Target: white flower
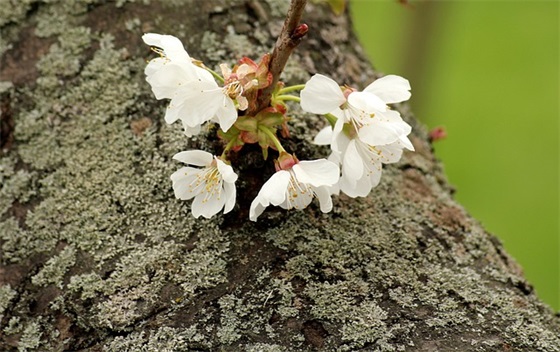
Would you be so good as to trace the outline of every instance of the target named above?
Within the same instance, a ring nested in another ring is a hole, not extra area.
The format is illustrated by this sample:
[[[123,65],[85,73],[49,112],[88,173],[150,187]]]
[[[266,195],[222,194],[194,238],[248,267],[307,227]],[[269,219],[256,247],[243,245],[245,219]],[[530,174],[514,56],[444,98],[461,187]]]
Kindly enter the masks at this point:
[[[407,136],[411,131],[411,127],[403,120],[398,112],[388,109],[386,105],[406,100],[410,97],[410,86],[407,80],[398,76],[386,76],[373,82],[362,92],[347,90],[343,93],[340,87],[332,79],[316,74],[309,80],[301,94],[302,109],[315,113],[331,113],[338,118],[333,129],[329,126],[319,132],[314,142],[323,145],[330,144],[333,151],[329,159],[341,165],[342,175],[338,185],[340,190],[351,197],[364,197],[379,183],[383,164],[398,162],[404,149],[415,150]]]
[[[349,89],[343,91],[335,81],[323,75],[316,74],[306,83],[305,87],[301,92],[301,106],[304,111],[319,114],[331,113],[338,118],[334,131],[333,140],[341,130],[345,123],[351,124],[357,132],[361,140],[372,145],[383,145],[393,143],[399,139],[403,133],[410,134],[410,126],[403,121],[399,114],[387,109],[387,104],[399,102],[406,100],[410,97],[410,86],[407,80],[398,76],[391,75],[380,78],[369,85],[362,93]]]
[[[220,87],[208,71],[194,64],[178,38],[168,35],[163,35],[152,33],[143,35],[143,40],[147,44],[161,49],[153,49],[162,56],[151,60],[145,69],[146,79],[151,86],[157,99],[172,99],[165,114],[165,121],[170,124],[178,120],[182,121],[187,136],[196,135],[200,130],[200,126],[208,121],[213,120],[219,123],[222,130],[227,131],[233,124],[237,118],[237,110],[233,99],[232,88],[228,86]]]
[[[221,211],[224,207],[224,214],[232,210],[235,204],[236,194],[236,189],[234,184],[238,177],[230,166],[220,159],[207,152],[199,150],[192,150],[178,153],[172,157],[176,160],[192,165],[204,167],[202,168],[194,168],[189,166],[183,167],[171,175],[175,195],[177,199],[187,200],[195,197],[191,207],[192,215],[197,218],[201,215],[206,218],[209,218]]]
[[[173,99],[180,88],[188,82],[197,81],[202,81],[213,82],[214,80],[211,74],[204,69],[193,64],[192,60],[184,48],[180,40],[174,36],[151,33],[146,33],[142,38],[146,44],[151,45],[160,56],[151,60],[145,68],[146,80],[151,86],[153,92],[157,99]]]
[[[329,189],[338,182],[340,171],[338,166],[334,163],[324,159],[310,161],[301,161],[286,169],[277,171],[263,186],[256,197],[253,201],[250,208],[250,220],[255,221],[265,208],[271,204],[286,209],[302,209],[308,206],[315,195],[319,199],[321,211],[325,213],[332,210],[332,202]]]
[[[400,140],[387,145],[375,146],[368,145],[358,138],[350,138],[344,133],[340,133],[337,138],[337,144],[340,149],[339,153],[334,150],[328,159],[343,166],[341,168],[342,175],[338,184],[339,190],[351,197],[365,197],[370,193],[371,189],[377,186],[380,180],[382,171],[382,164],[394,163],[399,161],[405,148],[413,150],[412,145],[406,136],[401,137],[407,141],[404,143]],[[332,128],[328,127],[320,132],[315,139],[315,144],[327,144],[331,140]]]

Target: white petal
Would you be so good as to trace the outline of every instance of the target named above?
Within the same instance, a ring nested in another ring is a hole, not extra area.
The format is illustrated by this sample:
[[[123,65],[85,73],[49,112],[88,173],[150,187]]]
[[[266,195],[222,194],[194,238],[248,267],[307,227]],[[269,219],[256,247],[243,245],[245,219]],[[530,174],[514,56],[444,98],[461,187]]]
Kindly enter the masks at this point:
[[[215,85],[216,83],[214,79],[214,78],[210,72],[205,69],[201,67],[199,67],[193,64],[192,66],[193,68],[193,72],[196,78],[200,81],[213,82]]]
[[[367,113],[372,113],[378,111],[383,111],[387,109],[386,103],[381,99],[374,94],[367,92],[354,92],[349,95],[348,100],[349,104],[355,108],[359,110],[363,111]]]
[[[358,132],[358,136],[360,140],[367,144],[374,146],[379,145],[384,145],[392,143],[398,140],[401,134],[399,126],[394,126],[394,124],[382,122],[374,118],[371,123],[362,127]]]
[[[318,187],[313,189],[318,199],[320,204],[320,208],[323,213],[326,213],[331,211],[333,207],[332,199],[331,198],[329,189],[327,187],[323,186],[324,187]]]
[[[314,194],[312,189],[301,182],[298,182],[292,179],[292,182],[297,182],[297,185],[295,188],[293,183],[290,184],[287,190],[287,194],[285,200],[279,206],[285,209],[292,209],[294,208],[300,210],[305,208],[312,202]]]
[[[202,193],[196,196],[191,206],[191,210],[195,218],[197,218],[201,215],[206,218],[210,218],[217,213],[224,207],[225,201],[224,197],[222,195],[219,199],[217,195],[207,198],[205,198],[207,194],[206,193]]]
[[[255,198],[251,204],[250,209],[249,217],[251,221],[257,221],[258,216],[260,216],[263,212],[267,205],[260,203],[258,198],[259,197]]]
[[[290,179],[290,175],[288,171],[281,170],[275,173],[263,186],[256,197],[251,204],[250,209],[250,220],[255,222],[267,206],[271,204],[278,205],[284,202],[286,196],[286,192]]]
[[[183,162],[187,164],[199,166],[207,166],[211,164],[214,158],[212,154],[205,151],[199,150],[190,150],[186,151],[180,152],[174,155],[173,159]]]
[[[195,168],[189,167],[183,167],[172,174],[170,178],[172,181],[172,185],[174,192],[176,198],[184,200],[187,200],[192,198],[198,194],[200,186],[196,186],[195,182],[198,176],[203,170]]]
[[[202,83],[198,81],[192,81],[177,89],[166,111],[165,119],[168,124],[180,119],[188,126],[193,127],[200,125],[209,120],[208,114],[201,113],[198,104],[200,104],[203,89],[201,85],[207,86],[210,83]]]
[[[188,82],[190,78],[187,72],[180,65],[170,62],[168,62],[155,72],[147,75],[146,80],[151,86],[156,99],[162,99],[164,98],[171,99],[182,84]],[[146,72],[150,66],[151,61],[146,68]]]
[[[376,146],[375,149],[379,151],[379,160],[383,163],[387,164],[390,163],[394,163],[399,161],[402,155],[403,151],[403,147],[401,143],[396,142],[391,144],[383,146]]]
[[[191,62],[190,58],[188,54],[185,50],[181,41],[177,38],[173,36],[169,35],[163,35],[152,33],[144,34],[142,38],[146,44],[157,47],[161,48],[169,59],[175,61]]]
[[[382,173],[382,169],[381,165],[378,165],[375,169],[371,170],[371,172],[369,176],[370,183],[372,188],[376,187],[379,183],[381,178]]]
[[[189,113],[187,120],[191,121],[195,124],[201,124],[212,119],[224,103],[224,95],[221,89],[217,87],[216,82],[201,82],[197,82],[189,83],[187,86],[189,90],[189,94],[184,97],[184,105],[189,107]]]
[[[224,214],[225,214],[231,211],[234,207],[236,199],[236,188],[234,184],[228,182],[224,182],[223,185],[224,189],[225,203]]]
[[[335,130],[331,146],[331,149],[335,152],[339,152],[337,153],[345,154],[344,153],[348,147],[348,143],[350,143],[350,138],[345,134],[347,133],[342,132],[342,126],[338,133],[336,132],[339,126],[335,125]],[[338,125],[338,120],[337,123]]]
[[[201,129],[201,125],[198,125],[191,127],[184,123],[184,121],[183,120],[184,134],[189,138],[200,133]]]
[[[340,170],[337,164],[334,163],[325,159],[318,159],[320,160],[302,161],[296,164],[292,168],[298,181],[308,184],[315,187],[326,186],[331,186],[337,183],[340,175]]]
[[[333,129],[331,126],[327,126],[320,131],[319,132],[315,137],[313,143],[317,145],[327,145],[331,144],[333,133]]]
[[[351,140],[343,156],[342,161],[342,167],[343,171],[347,176],[350,182],[354,182],[362,177],[364,172],[364,161],[361,157],[356,147],[356,140]]]
[[[410,91],[411,87],[409,81],[400,76],[392,75],[388,75],[372,82],[369,86],[364,89],[364,91],[370,92],[376,95],[383,100],[387,104],[400,102],[408,100],[411,95]]]
[[[389,122],[394,124],[394,126],[398,126],[399,132],[401,134],[408,135],[412,129],[410,125],[403,120],[399,112],[395,110],[386,110],[388,111],[381,112],[376,115],[380,121]]]
[[[284,170],[280,170],[273,175],[271,177],[263,186],[259,192],[258,196],[262,196],[262,199],[266,199],[270,204],[277,205],[281,204],[285,200],[286,196],[286,192],[291,177],[289,172]]]
[[[169,59],[161,57],[157,57],[152,59],[151,59],[146,66],[144,72],[146,76],[150,76],[161,69],[165,65],[170,62]]]
[[[323,114],[330,113],[345,102],[346,100],[339,85],[333,80],[325,76],[318,74],[316,74],[307,82],[304,89],[300,92],[301,102],[301,108],[305,111],[317,114]]]
[[[347,195],[353,198],[359,197],[363,197],[367,196],[370,192],[372,188],[370,177],[364,175],[361,179],[357,180],[352,180],[351,182],[345,174],[343,169],[343,174],[339,182],[340,190]]]
[[[172,100],[166,109],[165,115],[164,117],[165,121],[167,124],[171,124],[178,120],[182,116],[181,114],[181,110],[182,106],[176,106]]]
[[[413,145],[407,136],[405,136],[401,135],[399,139],[399,140],[405,148],[411,151],[414,151],[415,149]]]
[[[216,115],[219,121],[220,127],[224,132],[227,132],[235,122],[238,116],[237,110],[233,102],[228,96],[222,95],[222,103],[216,111]]]
[[[215,159],[217,163],[217,167],[221,175],[223,180],[227,183],[233,183],[237,180],[238,176],[234,171],[232,167],[220,159],[216,157],[215,158]]]
[[[341,153],[333,151],[329,156],[327,159],[328,160],[338,165],[341,164]]]

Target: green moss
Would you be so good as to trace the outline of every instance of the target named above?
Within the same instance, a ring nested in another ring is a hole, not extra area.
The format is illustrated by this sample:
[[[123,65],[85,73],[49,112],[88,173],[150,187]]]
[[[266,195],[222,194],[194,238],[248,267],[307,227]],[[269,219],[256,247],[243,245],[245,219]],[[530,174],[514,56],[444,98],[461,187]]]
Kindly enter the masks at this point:
[[[187,351],[192,351],[189,347],[189,342],[200,342],[194,327],[186,329],[179,329],[168,327],[163,327],[152,331],[148,334],[144,332],[132,333],[124,337],[120,336],[115,338],[109,343],[104,346],[104,351],[111,352],[129,351],[132,352],[141,350],[147,352],[164,352]]]
[[[20,202],[24,203],[29,201],[32,197],[36,195],[36,191],[33,182],[36,176],[34,173],[23,169],[16,170],[16,161],[8,157],[0,160],[0,216],[4,214],[12,205],[12,204],[16,199]]]
[[[261,343],[254,343],[256,344],[252,344],[245,346],[245,351],[250,352],[284,352],[289,350],[287,348],[277,345],[273,344]]]
[[[21,324],[21,318],[17,316],[14,316],[9,319],[8,323],[4,329],[3,331],[7,334],[5,335],[13,335],[19,333],[23,330],[23,326]]]
[[[13,158],[2,158],[2,202],[4,211],[16,200],[25,203],[33,195],[42,200],[25,216],[25,230],[12,217],[0,222],[3,256],[5,262],[22,262],[34,253],[44,253],[52,250],[62,241],[68,244],[63,251],[46,262],[31,281],[40,286],[53,284],[67,289],[65,299],[56,301],[56,309],[64,312],[78,307],[83,302],[93,300],[93,308],[85,312],[77,323],[86,328],[126,330],[133,324],[154,312],[162,289],[172,284],[181,289],[174,298],[188,302],[200,289],[212,287],[225,281],[226,255],[229,243],[214,222],[194,221],[185,202],[173,200],[168,177],[177,166],[169,160],[171,155],[186,148],[185,141],[178,128],[165,126],[156,137],[153,127],[136,136],[130,128],[131,114],[145,114],[160,119],[163,111],[154,112],[146,107],[145,99],[153,100],[149,87],[143,82],[142,73],[145,62],[142,58],[127,59],[124,49],[115,49],[110,35],[102,36],[97,43],[100,47],[89,61],[85,61],[84,50],[97,40],[87,27],[68,27],[70,21],[63,13],[66,5],[51,5],[41,9],[38,20],[37,36],[59,35],[47,54],[38,64],[41,75],[36,88],[27,92],[31,107],[21,109],[16,117],[17,156],[37,172],[15,171]],[[74,268],[78,271],[68,278],[68,272],[79,254],[83,268]],[[191,240],[203,227],[207,236]],[[111,268],[112,274],[102,279],[103,268]],[[61,13],[60,21],[55,27],[48,24]],[[69,79],[62,86],[61,76]],[[161,150],[156,149],[156,143],[162,143]],[[204,139],[200,138],[192,143],[201,143]]]
[[[32,322],[25,327],[22,335],[18,343],[18,351],[24,352],[25,351],[33,351],[37,349],[41,344],[41,339],[44,333],[41,331],[39,323],[35,322]]]
[[[13,290],[9,284],[8,285],[4,285],[0,286],[0,320],[2,320],[4,312],[8,307],[11,301],[16,297],[17,293],[17,291]]]
[[[343,347],[347,350],[354,350],[357,348],[363,347],[369,344],[375,344],[380,351],[387,351],[396,350],[396,346],[389,343],[390,338],[395,336],[388,327],[386,323],[388,316],[387,312],[381,308],[373,301],[367,301],[356,306],[354,313],[342,327],[342,340],[346,342],[346,346]]]
[[[238,298],[233,295],[227,295],[220,298],[218,302],[222,311],[221,324],[217,331],[217,336],[220,342],[220,343],[228,345],[238,341],[242,335],[240,330],[239,332],[240,325],[242,325],[242,321],[248,318],[248,313],[246,304],[243,304],[242,299]]]
[[[282,18],[287,12],[289,8],[289,2],[283,1],[269,0],[265,0],[265,1],[269,8],[271,17]]]
[[[63,279],[68,269],[74,265],[76,260],[76,250],[71,246],[67,246],[57,255],[50,258],[37,274],[31,278],[31,282],[35,285],[41,286],[54,285],[62,289],[63,287]]]
[[[70,282],[67,286],[69,292],[75,293],[79,293],[80,300],[85,300],[94,298],[101,293],[104,289],[104,282],[102,278],[96,273],[87,273],[89,274],[75,275],[70,278]]]
[[[324,350],[404,350],[431,340],[444,340],[451,332],[475,346],[513,346],[554,351],[559,339],[549,327],[559,325],[533,295],[521,295],[508,282],[523,283],[500,259],[490,260],[497,250],[487,234],[467,217],[450,225],[443,222],[436,211],[455,206],[432,161],[418,153],[407,155],[401,163],[385,167],[383,180],[370,197],[363,199],[335,198],[335,210],[325,216],[315,204],[302,211],[285,212],[270,208],[256,223],[243,223],[232,229],[227,224],[235,214],[210,220],[194,219],[189,212],[189,203],[174,199],[168,176],[180,166],[171,160],[171,155],[194,146],[211,148],[204,134],[188,141],[181,133],[181,127],[162,123],[166,103],[156,103],[143,76],[146,50],[117,48],[113,37],[74,23],[88,1],[77,4],[43,4],[38,11],[36,36],[57,38],[37,65],[41,75],[34,88],[18,89],[16,98],[27,103],[17,107],[15,139],[17,147],[0,160],[0,209],[5,215],[15,201],[26,207],[26,215],[17,219],[7,215],[0,224],[3,264],[27,265],[30,258],[46,258],[31,278],[33,288],[18,296],[18,303],[7,312],[5,334],[21,336],[21,347],[64,346],[57,338],[61,316],[91,334],[84,343],[111,351],[235,350],[262,351],[307,350],[322,344]],[[200,37],[190,35],[186,24],[172,33],[191,39],[188,45],[215,64],[234,52],[245,56],[244,45],[252,47],[256,56],[269,49],[269,35],[263,29],[256,47],[246,35],[230,29],[225,39],[209,31]],[[319,125],[317,116],[307,116],[292,123],[294,140],[311,140]],[[62,288],[62,294],[30,317],[28,307],[48,284]],[[300,82],[308,76],[298,59],[290,62],[284,78]],[[434,199],[410,199],[409,183],[419,182]],[[0,290],[0,310],[13,302],[16,290],[4,285]],[[296,141],[297,154],[311,158],[324,155],[327,150],[310,146],[300,148]],[[138,119],[150,120],[151,125],[139,132],[130,127]],[[135,17],[127,24],[128,32],[144,27],[143,20]],[[267,1],[273,12],[283,12],[287,2]],[[411,181],[402,169],[415,171],[418,180]],[[507,323],[501,336],[492,328]],[[16,167],[21,160],[27,168]]]
[[[36,0],[23,0],[21,1],[4,3],[0,8],[0,27],[4,26],[11,23],[16,23],[25,17],[26,13],[30,10],[32,5]]]

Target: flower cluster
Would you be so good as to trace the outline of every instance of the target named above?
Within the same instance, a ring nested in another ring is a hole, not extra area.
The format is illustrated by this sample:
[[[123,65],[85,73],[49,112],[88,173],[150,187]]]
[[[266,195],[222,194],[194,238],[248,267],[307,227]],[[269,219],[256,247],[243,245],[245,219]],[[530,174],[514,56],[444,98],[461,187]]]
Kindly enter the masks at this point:
[[[268,158],[269,148],[278,155],[274,161],[276,171],[264,184],[251,205],[249,213],[250,220],[255,221],[270,204],[287,209],[304,209],[317,197],[322,212],[330,212],[333,206],[331,196],[341,191],[351,197],[365,197],[380,181],[382,164],[398,162],[404,149],[415,150],[408,138],[411,128],[389,104],[405,101],[410,98],[410,85],[404,78],[390,75],[376,80],[361,92],[347,86],[342,87],[326,76],[316,74],[304,85],[285,87],[281,81],[275,86],[268,107],[259,107],[257,102],[262,90],[272,85],[273,78],[269,71],[270,55],[264,55],[258,64],[245,56],[232,68],[225,64],[220,65],[221,75],[213,71],[202,63],[189,57],[180,40],[172,36],[149,33],[142,38],[159,56],[149,62],[145,70],[146,78],[156,98],[169,100],[164,120],[169,124],[181,121],[186,137],[197,135],[208,122],[219,125],[218,135],[225,146],[220,157],[201,150],[182,151],[173,158],[190,166],[184,166],[170,176],[175,196],[182,200],[194,199],[191,208],[193,216],[210,218],[221,211],[228,213],[234,208],[236,200],[236,181],[238,177],[228,159],[229,152],[238,152],[245,144],[257,144],[261,147],[264,159]],[[276,134],[279,130],[284,137],[288,136],[286,100],[299,102],[304,111],[325,116],[329,124],[315,138],[315,144],[330,145],[332,151],[328,159],[302,161],[285,150]],[[300,97],[290,94],[301,89]]]

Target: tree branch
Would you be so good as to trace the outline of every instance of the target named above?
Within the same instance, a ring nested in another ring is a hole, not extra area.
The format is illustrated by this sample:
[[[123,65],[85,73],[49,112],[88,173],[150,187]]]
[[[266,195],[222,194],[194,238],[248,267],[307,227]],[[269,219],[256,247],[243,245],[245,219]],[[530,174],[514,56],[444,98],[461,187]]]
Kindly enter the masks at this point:
[[[281,31],[274,48],[269,65],[269,71],[272,75],[273,79],[271,84],[262,90],[258,98],[255,111],[249,111],[248,115],[253,115],[257,113],[261,110],[269,106],[272,92],[273,92],[279,80],[281,74],[289,57],[295,48],[301,41],[302,38],[307,34],[308,28],[305,24],[299,24],[302,17],[307,0],[292,0],[291,4]]]

